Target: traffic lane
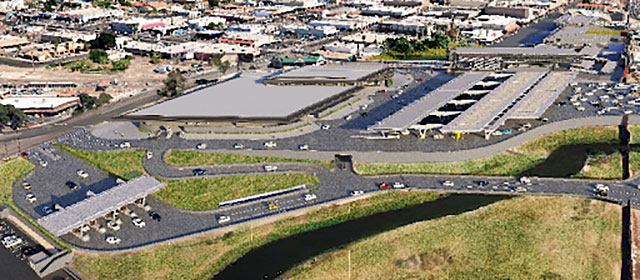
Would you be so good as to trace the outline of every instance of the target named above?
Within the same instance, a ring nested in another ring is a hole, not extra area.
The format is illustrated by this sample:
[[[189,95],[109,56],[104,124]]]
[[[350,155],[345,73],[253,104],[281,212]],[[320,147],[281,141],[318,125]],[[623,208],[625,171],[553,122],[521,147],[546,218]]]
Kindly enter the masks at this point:
[[[20,182],[16,182],[13,187],[14,201],[18,207],[19,207],[29,215],[36,218],[44,215],[43,206],[52,207],[54,203],[65,207],[85,199],[88,191],[95,193],[99,193],[110,188],[116,184],[116,178],[94,166],[78,158],[76,158],[60,150],[53,146],[48,146],[46,149],[58,159],[54,160],[48,155],[41,151],[32,150],[29,160],[36,166],[35,170],[22,180],[31,184],[31,190],[25,190]],[[26,201],[26,194],[30,192],[36,196],[37,201],[33,203]],[[79,188],[76,190],[71,190],[65,185],[69,181],[77,184]],[[81,178],[76,172],[81,169],[90,175],[86,178]],[[47,167],[42,167],[39,163],[40,159],[47,162]]]

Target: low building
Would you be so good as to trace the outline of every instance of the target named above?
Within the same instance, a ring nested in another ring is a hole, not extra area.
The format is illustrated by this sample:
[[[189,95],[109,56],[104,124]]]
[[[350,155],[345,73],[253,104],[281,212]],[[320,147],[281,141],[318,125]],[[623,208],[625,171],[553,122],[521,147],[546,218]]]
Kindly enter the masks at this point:
[[[7,48],[21,46],[25,45],[29,43],[29,41],[27,38],[9,35],[4,35],[0,36],[0,48]]]
[[[62,113],[66,111],[73,111],[79,103],[79,97],[60,97],[38,96],[18,96],[16,97],[6,97],[0,100],[0,104],[7,105],[12,105],[16,108],[22,110],[25,114],[29,115],[50,116],[54,116]]]
[[[317,65],[322,65],[326,63],[326,59],[321,55],[307,56],[291,54],[275,57],[272,60],[270,66],[276,68],[281,68],[287,66],[296,66]]]

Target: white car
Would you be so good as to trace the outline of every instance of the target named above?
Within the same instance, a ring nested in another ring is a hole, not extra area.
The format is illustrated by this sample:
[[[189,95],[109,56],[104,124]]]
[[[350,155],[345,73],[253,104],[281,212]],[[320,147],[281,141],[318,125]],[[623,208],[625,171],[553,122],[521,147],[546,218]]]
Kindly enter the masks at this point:
[[[244,145],[240,143],[237,143],[233,145],[233,148],[236,149],[244,149]]]
[[[454,185],[455,184],[451,181],[445,181],[441,184],[445,187],[453,187]]]
[[[133,225],[135,225],[137,227],[141,228],[146,226],[146,223],[139,217],[133,217],[132,220]]]
[[[277,147],[277,146],[276,142],[272,141],[267,141],[269,142],[264,142],[264,144],[263,144],[265,148],[273,148]]]
[[[265,165],[264,168],[265,171],[270,172],[275,171],[277,170],[277,166],[267,165]]]
[[[26,182],[24,182],[23,181],[22,186],[25,190],[31,190],[31,188],[32,188],[30,183]]]
[[[82,169],[78,169],[80,170],[76,170],[78,171],[76,172],[79,177],[84,178],[88,178],[89,176],[89,174],[83,170]]]
[[[26,196],[26,200],[31,203],[32,203],[36,202],[37,198],[36,197],[33,193],[27,193]]]
[[[395,188],[403,188],[406,186],[402,183],[400,182],[397,182],[393,183],[392,187]]]
[[[514,190],[517,192],[522,193],[527,191],[527,189],[525,187],[519,186]]]
[[[314,194],[308,193],[309,194],[305,194],[304,199],[306,201],[311,201],[316,199],[318,197]]]
[[[132,210],[127,210],[123,213],[126,215],[132,218],[137,217],[139,216]]]
[[[346,115],[344,119],[347,120],[347,121],[352,119],[352,116],[351,115],[347,115],[347,117]]]
[[[302,144],[304,145],[299,145],[298,148],[300,150],[308,150],[309,148],[310,147],[306,144]]]
[[[363,194],[365,193],[361,190],[354,190],[350,192],[350,195],[353,196],[358,196]]]
[[[110,235],[106,237],[105,240],[107,243],[112,245],[119,244],[121,241],[121,239],[112,235]]]
[[[196,149],[201,150],[208,148],[206,147],[208,146],[204,143],[200,143],[196,145]]]
[[[146,154],[146,158],[149,159],[151,159],[153,157],[153,153],[150,151],[149,150]]]
[[[519,180],[521,184],[529,185],[533,184],[531,182],[531,179],[527,177],[521,177]]]
[[[18,245],[22,243],[22,239],[21,238],[14,235],[12,235],[3,238],[2,243],[5,248],[11,248]]]
[[[331,126],[329,125],[322,125],[321,128],[322,130],[326,130],[330,129]]]
[[[221,224],[227,223],[231,221],[231,220],[230,216],[224,215],[222,215],[218,217],[218,223]]]
[[[123,142],[119,144],[119,147],[122,148],[130,148],[131,146],[130,142]]]
[[[39,160],[39,165],[43,167],[47,167],[48,166],[48,162],[41,160],[40,162]]]
[[[106,223],[107,227],[112,230],[115,231],[119,230],[120,229],[120,225],[116,222],[112,220],[108,220]]]

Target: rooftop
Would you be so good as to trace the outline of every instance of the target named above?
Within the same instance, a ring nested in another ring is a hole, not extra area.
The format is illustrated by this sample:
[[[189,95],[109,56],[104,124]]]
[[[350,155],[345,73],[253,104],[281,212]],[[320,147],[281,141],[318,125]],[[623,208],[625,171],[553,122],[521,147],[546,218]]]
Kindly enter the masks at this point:
[[[42,217],[37,220],[39,224],[56,236],[60,236],[65,234],[105,215],[140,198],[144,197],[166,186],[167,185],[147,175],[143,175],[121,184],[115,186],[107,190],[85,199],[47,216]]]

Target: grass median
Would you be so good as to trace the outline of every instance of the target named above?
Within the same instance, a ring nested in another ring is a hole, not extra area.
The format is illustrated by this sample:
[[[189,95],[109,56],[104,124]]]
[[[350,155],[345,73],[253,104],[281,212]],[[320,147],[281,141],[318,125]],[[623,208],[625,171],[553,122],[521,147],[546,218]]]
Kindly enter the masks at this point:
[[[180,166],[210,165],[223,164],[257,163],[274,162],[301,162],[317,164],[324,166],[330,169],[333,167],[333,163],[328,161],[307,160],[301,159],[294,159],[270,157],[254,156],[247,156],[231,154],[214,153],[206,152],[183,150],[171,150],[165,156],[165,161],[170,164]]]
[[[605,143],[614,144],[618,142],[617,128],[612,126],[604,127],[589,127],[566,130],[546,135],[530,141],[507,151],[499,153],[489,157],[480,159],[452,162],[391,163],[357,163],[356,168],[362,175],[399,174],[411,173],[420,174],[456,174],[479,175],[508,176],[515,176],[543,162],[552,151],[564,145]]]
[[[154,196],[177,208],[198,211],[208,210],[217,208],[219,203],[225,201],[259,194],[274,191],[281,190],[304,184],[309,185],[314,185],[320,183],[320,180],[315,176],[307,174],[274,174],[270,175],[244,175],[220,177],[195,179],[165,181],[166,187],[154,193]]]
[[[106,172],[125,180],[133,179],[146,173],[143,166],[142,162],[145,152],[141,150],[111,151],[89,151],[76,149],[56,142],[54,145],[62,150],[67,152],[74,156],[83,160],[105,171]]]
[[[441,194],[426,192],[386,192],[369,198],[342,205],[328,206],[318,210],[313,210],[302,216],[282,219],[272,223],[255,227],[245,226],[226,234],[210,234],[187,241],[177,242],[172,245],[162,245],[139,252],[113,255],[88,255],[78,254],[74,255],[73,266],[78,271],[92,279],[207,279],[253,249],[282,238],[386,211],[404,208],[440,198]]]
[[[579,178],[604,179],[622,179],[622,155],[618,152],[611,154],[601,154],[589,157],[587,165],[581,172],[572,177]],[[640,152],[636,151],[631,151],[629,155],[630,172],[632,176],[636,175],[640,169]]]
[[[620,206],[594,200],[570,197],[521,197],[495,203],[472,212],[412,224],[358,241],[298,265],[286,273],[282,279],[348,279],[348,258],[350,253],[351,279],[619,279],[621,263],[620,247],[622,226]]]

